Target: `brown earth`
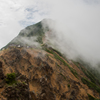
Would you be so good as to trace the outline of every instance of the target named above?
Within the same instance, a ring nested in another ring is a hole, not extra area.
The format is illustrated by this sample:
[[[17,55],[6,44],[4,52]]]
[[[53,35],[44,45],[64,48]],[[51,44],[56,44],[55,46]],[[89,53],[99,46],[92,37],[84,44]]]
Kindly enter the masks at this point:
[[[13,48],[8,48],[4,50],[0,51],[0,100],[89,100],[87,93],[96,98],[99,98],[99,94],[95,91],[92,89],[91,89],[86,85],[82,83],[81,78],[82,77],[84,77],[88,79],[81,69],[76,66],[71,60],[66,61],[65,59],[61,57],[71,68],[75,69],[78,74],[78,77],[75,77],[75,76],[71,71],[67,65],[65,65],[60,61],[56,59],[55,59],[54,55],[43,50],[34,49],[28,48],[29,49],[23,48],[15,48],[11,47]],[[5,79],[7,73],[11,73],[15,72],[18,75],[15,79],[20,81],[20,83],[14,86],[8,86],[4,79]],[[25,84],[22,83],[25,82]],[[17,87],[17,91],[16,89]],[[19,93],[18,91],[19,89]]]

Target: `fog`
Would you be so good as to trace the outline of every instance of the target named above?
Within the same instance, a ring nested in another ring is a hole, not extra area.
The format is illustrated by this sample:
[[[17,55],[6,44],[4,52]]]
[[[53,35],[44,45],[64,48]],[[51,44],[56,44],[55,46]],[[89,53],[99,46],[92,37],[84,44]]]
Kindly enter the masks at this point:
[[[66,55],[68,58],[76,60],[77,58],[81,58],[86,62],[90,63],[91,65],[96,67],[96,66],[100,61],[100,1],[98,0],[61,0],[51,0],[47,2],[44,0],[47,4],[48,2],[51,7],[52,7],[50,11],[50,18],[56,21],[56,24],[50,23],[51,22],[47,22],[43,25],[45,26],[45,24],[49,24],[47,25],[54,30],[53,33],[56,36],[53,38],[49,38],[48,36],[49,41],[50,41],[57,46],[57,47],[62,53],[66,54]]]
[[[5,0],[1,0],[0,7],[1,16],[0,17],[0,48],[4,46],[10,42],[20,31],[22,29],[31,24],[33,24],[45,18],[49,18],[54,20],[56,24],[50,22],[46,23],[48,24],[50,28],[52,28],[54,36],[55,37],[51,38],[47,36],[47,38],[55,46],[70,59],[72,59],[76,60],[77,58],[81,58],[85,61],[91,63],[92,66],[96,66],[100,61],[100,0],[17,0],[19,1],[13,0],[8,0],[10,1]],[[31,44],[30,42],[22,39],[22,41],[27,41]],[[45,26],[46,22],[44,25]]]

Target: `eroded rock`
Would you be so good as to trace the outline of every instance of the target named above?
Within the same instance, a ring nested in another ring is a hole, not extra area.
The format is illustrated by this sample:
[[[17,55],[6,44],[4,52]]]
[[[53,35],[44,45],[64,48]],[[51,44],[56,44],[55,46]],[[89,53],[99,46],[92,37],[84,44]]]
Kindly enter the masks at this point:
[[[29,89],[28,91],[29,88],[27,83],[17,83],[16,85],[12,86],[10,86],[6,87],[2,94],[3,96],[7,98],[7,100],[20,100],[18,99],[25,100],[29,100]]]

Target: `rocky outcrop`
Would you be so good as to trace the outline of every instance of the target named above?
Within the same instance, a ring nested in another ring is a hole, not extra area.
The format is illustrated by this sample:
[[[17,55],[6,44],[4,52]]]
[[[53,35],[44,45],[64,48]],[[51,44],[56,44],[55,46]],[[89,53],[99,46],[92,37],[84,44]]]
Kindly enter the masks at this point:
[[[4,75],[2,66],[2,62],[0,62],[0,79],[3,80],[4,79]]]
[[[37,49],[32,51],[28,48],[28,51],[27,49],[19,48],[10,48],[9,50],[5,50],[4,54],[0,56],[0,91],[2,94],[0,100],[43,100],[87,100],[89,99],[87,94],[89,93],[97,98],[99,98],[99,93],[88,88],[88,86],[83,84],[81,80],[81,77],[83,77],[87,78],[80,68],[77,67],[73,62],[69,63],[61,57],[54,51],[57,55],[56,56],[52,54],[46,54]],[[6,77],[5,77],[7,73],[13,73],[13,71],[16,75],[15,83],[10,85],[4,81]],[[81,72],[83,76],[80,75]],[[77,77],[75,76],[77,73]],[[29,52],[30,50],[31,52],[31,53]]]
[[[28,88],[29,90],[28,84],[24,83],[18,83],[15,85],[6,87],[5,89],[2,93],[3,96],[7,98],[7,100],[29,100],[29,93]]]

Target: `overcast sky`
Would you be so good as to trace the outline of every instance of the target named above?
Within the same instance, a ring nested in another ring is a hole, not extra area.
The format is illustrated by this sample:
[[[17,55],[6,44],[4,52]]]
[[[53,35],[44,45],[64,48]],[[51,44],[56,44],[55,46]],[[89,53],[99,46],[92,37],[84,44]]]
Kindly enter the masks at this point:
[[[45,18],[49,18],[53,19],[57,21],[58,25],[55,29],[57,30],[56,34],[61,41],[59,42],[59,46],[62,46],[63,52],[66,52],[67,48],[66,49],[66,44],[72,45],[71,46],[72,50],[71,49],[69,55],[81,55],[87,60],[93,58],[95,58],[90,61],[94,62],[95,59],[98,62],[100,62],[100,0],[0,0],[0,48],[2,48],[4,46],[16,36],[17,36],[21,29],[25,28],[26,26],[31,25]],[[76,51],[76,52],[72,53],[74,52],[73,51]],[[78,52],[78,54],[76,53],[77,51]]]
[[[46,18],[49,13],[48,5],[44,2],[44,4],[42,0],[0,0],[0,48],[2,48],[4,46],[16,36],[17,36],[21,29],[22,29],[27,26],[35,23],[43,19],[44,18]]]

